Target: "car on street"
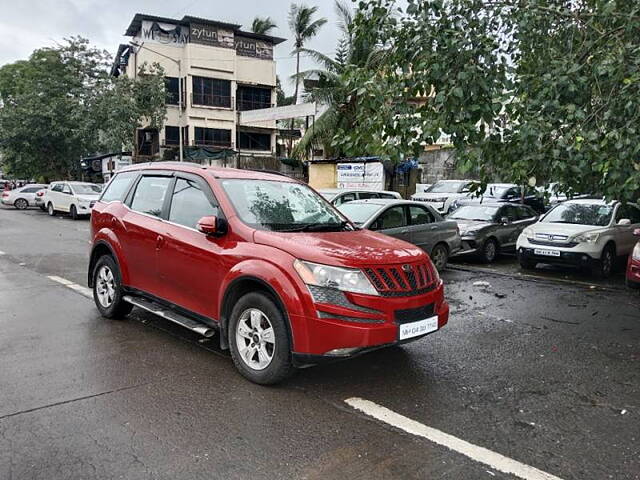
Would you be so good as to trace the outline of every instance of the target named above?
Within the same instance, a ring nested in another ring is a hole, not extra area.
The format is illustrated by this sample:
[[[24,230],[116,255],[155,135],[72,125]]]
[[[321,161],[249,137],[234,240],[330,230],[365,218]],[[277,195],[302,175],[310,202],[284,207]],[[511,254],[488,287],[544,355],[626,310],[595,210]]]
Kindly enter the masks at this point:
[[[452,209],[452,203],[456,200],[460,198],[466,197],[471,195],[473,185],[478,183],[477,181],[467,180],[441,180],[432,185],[423,193],[417,193],[411,196],[413,201],[426,202],[442,215],[449,213]]]
[[[47,185],[42,184],[28,184],[24,186],[2,192],[1,199],[2,204],[7,205],[12,205],[16,208],[22,210],[26,209],[31,206],[36,206],[36,193]]]
[[[46,187],[41,189],[36,192],[35,197],[35,205],[41,209],[42,211],[46,211],[47,209],[45,204],[44,203],[44,196],[48,188],[48,186]]]
[[[44,204],[49,215],[54,216],[59,212],[69,213],[74,220],[82,216],[87,216],[91,214],[91,209],[102,192],[102,188],[97,184],[82,182],[65,181],[61,182],[52,182],[42,197],[42,204]]]
[[[400,239],[416,245],[429,254],[437,269],[445,269],[449,256],[461,249],[461,240],[457,224],[446,220],[430,206],[420,202],[397,200],[376,199],[355,201],[340,206],[339,210],[359,227],[374,231]]]
[[[524,229],[538,220],[538,214],[531,208],[525,205],[520,205],[483,203],[475,205],[466,205],[459,208],[450,214],[447,219],[457,222],[462,240],[462,250],[458,255],[475,255],[487,263],[495,261],[501,251],[514,250],[518,238]]]
[[[392,191],[360,190],[328,189],[319,189],[318,192],[328,201],[337,207],[345,203],[356,200],[373,199],[381,198],[386,199],[402,199],[400,193]]]
[[[625,257],[632,252],[637,239],[634,235],[634,229],[640,228],[640,208],[635,204],[630,203],[610,202],[600,199],[576,199],[561,203],[547,213],[536,223],[525,229],[518,239],[517,246],[518,257],[521,267],[525,269],[533,269],[539,263],[576,266],[591,271],[594,276],[602,278],[610,277],[618,257]]]
[[[640,290],[640,238],[639,238],[632,251],[631,255],[629,255],[626,274],[626,282],[628,287],[633,289]],[[640,237],[640,229],[634,229],[634,237]]]
[[[536,212],[541,213],[545,212],[546,208],[543,194],[532,188],[526,188],[524,198],[522,198],[522,187],[515,184],[503,183],[493,183],[488,184],[483,194],[479,195],[470,195],[459,198],[453,202],[451,209],[452,211],[464,205],[470,205],[488,203],[500,203],[523,204],[533,208]]]
[[[353,356],[378,348],[416,340],[441,329],[448,321],[449,307],[444,297],[443,283],[427,254],[410,243],[357,227],[307,185],[280,174],[204,166],[183,162],[160,162],[134,165],[118,171],[95,204],[91,217],[92,246],[87,277],[98,311],[106,318],[124,318],[135,305],[208,338],[217,333],[221,349],[230,349],[233,362],[241,374],[255,383],[272,384],[285,379],[295,368]]]

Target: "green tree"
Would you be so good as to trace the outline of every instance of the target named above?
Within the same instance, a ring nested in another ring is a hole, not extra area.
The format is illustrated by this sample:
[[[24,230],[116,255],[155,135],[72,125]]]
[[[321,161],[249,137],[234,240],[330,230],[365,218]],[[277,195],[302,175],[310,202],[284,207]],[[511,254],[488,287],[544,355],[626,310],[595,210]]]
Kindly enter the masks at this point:
[[[4,165],[11,174],[20,177],[71,178],[78,175],[80,157],[108,150],[118,150],[132,142],[134,130],[144,116],[157,125],[166,114],[164,103],[164,88],[157,69],[135,81],[130,88],[123,88],[125,81],[109,76],[110,57],[107,52],[91,47],[87,40],[78,37],[66,40],[63,44],[54,48],[44,48],[34,51],[29,59],[0,67],[0,151]],[[134,108],[138,115],[135,119],[129,114]],[[113,91],[119,91],[122,95],[113,95]]]
[[[252,23],[251,30],[252,32],[257,34],[268,35],[273,29],[277,28],[277,24],[269,17],[255,17]]]

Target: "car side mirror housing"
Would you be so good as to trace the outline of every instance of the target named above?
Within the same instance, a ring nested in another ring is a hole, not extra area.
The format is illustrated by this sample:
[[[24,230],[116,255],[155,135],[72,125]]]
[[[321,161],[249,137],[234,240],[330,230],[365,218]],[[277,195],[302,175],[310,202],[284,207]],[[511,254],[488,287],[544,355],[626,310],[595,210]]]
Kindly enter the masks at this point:
[[[197,230],[204,234],[208,236],[220,236],[225,234],[227,230],[227,224],[225,220],[214,216],[205,216],[200,219],[197,224]]]
[[[639,237],[640,237],[640,228],[636,228],[635,230],[634,228],[633,235]]]
[[[631,223],[630,219],[623,218],[619,220],[617,224],[621,226],[627,226],[631,225]]]
[[[509,219],[506,217],[502,217],[501,219],[501,223],[504,225],[509,225],[507,224],[511,223]]]

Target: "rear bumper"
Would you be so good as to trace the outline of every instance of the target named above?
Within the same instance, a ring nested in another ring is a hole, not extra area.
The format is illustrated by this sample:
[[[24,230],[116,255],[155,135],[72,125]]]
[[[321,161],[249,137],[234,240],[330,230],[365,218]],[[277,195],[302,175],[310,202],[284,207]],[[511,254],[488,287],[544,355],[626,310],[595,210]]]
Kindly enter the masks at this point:
[[[599,259],[593,257],[587,253],[583,252],[574,252],[560,251],[560,256],[556,257],[543,255],[536,255],[533,248],[524,247],[520,247],[517,251],[519,258],[533,262],[558,265],[567,265],[579,267],[591,267],[596,265],[599,263]]]
[[[626,276],[626,283],[628,287],[633,289],[640,290],[640,262],[633,261],[630,256]]]
[[[294,339],[293,360],[297,366],[303,366],[349,358],[383,347],[414,341],[436,332],[447,324],[449,316],[449,305],[444,299],[443,287],[441,284],[437,289],[426,294],[413,297],[384,298],[384,320],[369,323],[349,321],[337,318],[333,318],[325,313],[321,317],[290,316]],[[394,320],[394,312],[399,310],[418,309],[433,306],[432,313],[427,314],[426,318],[437,317],[438,330],[405,340],[399,340],[399,327],[402,323]]]

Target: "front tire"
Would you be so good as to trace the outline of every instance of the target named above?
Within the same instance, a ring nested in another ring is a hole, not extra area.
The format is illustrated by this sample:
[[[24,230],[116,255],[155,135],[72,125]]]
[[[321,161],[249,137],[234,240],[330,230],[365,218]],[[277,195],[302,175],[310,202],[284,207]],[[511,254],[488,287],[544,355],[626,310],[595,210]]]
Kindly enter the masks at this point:
[[[71,205],[70,210],[70,215],[71,217],[74,221],[78,219],[78,217],[77,210],[75,205]]]
[[[54,217],[56,214],[56,212],[52,203],[50,202],[47,207],[47,211],[49,216]]]
[[[432,261],[434,265],[438,271],[442,271],[446,266],[448,261],[449,255],[448,249],[445,245],[441,244],[437,244],[433,249],[430,256]]]
[[[521,255],[518,255],[518,257],[519,263],[521,268],[525,270],[533,270],[536,268],[537,262],[531,260],[526,258]]]
[[[272,299],[263,293],[255,292],[244,295],[235,305],[230,316],[228,332],[231,355],[235,366],[244,377],[255,383],[266,385],[278,383],[291,375],[294,370],[291,359],[291,346],[285,316]]]
[[[111,255],[104,255],[97,260],[93,273],[93,296],[95,304],[103,317],[114,319],[121,319],[131,312],[133,305],[123,300],[123,291],[120,272],[116,263]]]
[[[493,263],[496,259],[498,255],[499,251],[499,246],[497,241],[493,238],[488,238],[485,242],[482,248],[481,255],[482,260],[487,263]]]
[[[602,252],[600,260],[592,268],[592,274],[595,278],[600,279],[605,279],[610,277],[613,271],[615,263],[616,258],[615,249],[612,244],[607,244],[604,248]]]
[[[14,203],[15,208],[20,209],[18,210],[23,210],[27,209],[29,205],[27,200],[26,200],[22,198],[18,198]]]

